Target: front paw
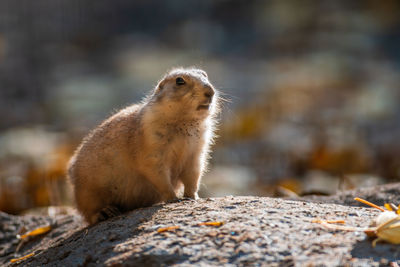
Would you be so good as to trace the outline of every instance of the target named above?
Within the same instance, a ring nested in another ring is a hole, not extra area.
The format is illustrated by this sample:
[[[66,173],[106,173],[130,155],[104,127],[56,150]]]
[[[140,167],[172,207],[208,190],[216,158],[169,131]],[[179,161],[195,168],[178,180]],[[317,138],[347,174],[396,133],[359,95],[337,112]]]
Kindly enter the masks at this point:
[[[199,199],[198,193],[196,192],[194,193],[184,193],[184,198],[185,200],[192,199],[190,200],[195,200]]]
[[[178,198],[174,191],[167,191],[169,192],[165,192],[161,194],[161,198],[162,202],[167,203],[173,203],[177,201],[178,199]]]

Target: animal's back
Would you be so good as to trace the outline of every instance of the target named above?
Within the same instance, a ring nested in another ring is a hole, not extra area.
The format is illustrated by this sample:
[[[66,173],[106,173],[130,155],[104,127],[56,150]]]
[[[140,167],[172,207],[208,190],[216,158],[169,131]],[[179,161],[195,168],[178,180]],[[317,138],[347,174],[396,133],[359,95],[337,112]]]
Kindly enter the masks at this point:
[[[137,133],[140,129],[139,125],[140,121],[139,115],[140,105],[135,105],[124,109],[114,115],[105,121],[90,133],[84,140],[70,161],[68,169],[68,173],[71,181],[74,186],[75,197],[77,206],[89,222],[94,220],[88,214],[92,214],[94,210],[98,210],[102,206],[113,203],[118,204],[120,209],[123,210],[141,206],[142,202],[146,202],[144,198],[135,197],[146,190],[151,192],[150,185],[145,181],[138,184],[139,175],[133,171],[136,149]]]

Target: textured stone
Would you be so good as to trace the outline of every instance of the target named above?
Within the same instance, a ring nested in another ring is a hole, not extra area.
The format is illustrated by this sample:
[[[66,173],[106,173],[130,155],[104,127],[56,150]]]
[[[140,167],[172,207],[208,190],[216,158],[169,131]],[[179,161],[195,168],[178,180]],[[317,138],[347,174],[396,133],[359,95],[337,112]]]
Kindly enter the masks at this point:
[[[56,222],[69,219],[69,223],[57,224],[49,234],[37,238],[24,245],[17,254],[11,253],[15,251],[17,245],[12,242],[18,229],[23,226],[31,228],[50,221],[49,217],[31,216],[12,216],[0,213],[3,234],[8,237],[0,242],[0,265],[8,265],[11,258],[19,257],[36,251],[36,255],[22,262],[28,266],[69,266],[84,265],[129,266],[133,265],[148,266],[190,265],[195,264],[199,266],[222,265],[230,266],[255,265],[288,266],[298,265],[327,266],[345,265],[360,266],[364,265],[377,266],[383,262],[400,262],[400,246],[380,243],[373,249],[370,241],[363,232],[347,232],[328,230],[311,221],[317,218],[329,220],[345,220],[347,225],[366,227],[380,211],[370,208],[345,206],[336,204],[326,204],[258,197],[229,197],[222,198],[191,200],[135,210],[91,227],[85,226],[79,216],[73,215],[56,218]],[[224,222],[223,226],[199,226],[198,223],[211,220]],[[162,233],[157,232],[157,228],[177,225],[179,229]]]

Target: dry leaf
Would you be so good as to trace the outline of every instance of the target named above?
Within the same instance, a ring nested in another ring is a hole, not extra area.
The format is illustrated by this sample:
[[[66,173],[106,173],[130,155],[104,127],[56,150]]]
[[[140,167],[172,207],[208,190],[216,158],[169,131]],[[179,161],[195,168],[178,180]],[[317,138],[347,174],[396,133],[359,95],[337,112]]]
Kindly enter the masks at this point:
[[[13,263],[23,260],[24,260],[35,255],[34,251],[33,253],[28,254],[19,258],[11,259],[10,262]]]
[[[179,228],[179,226],[168,226],[170,227],[165,227],[157,229],[157,232],[160,233],[168,231],[175,230]]]
[[[384,211],[373,221],[372,225],[376,227],[364,228],[345,226],[331,225],[332,221],[313,220],[313,222],[318,223],[322,225],[326,228],[334,230],[353,231],[364,231],[365,234],[370,237],[376,237],[376,239],[372,242],[372,246],[375,247],[377,242],[381,241],[385,241],[394,244],[400,244],[400,215],[397,214],[399,210],[394,204],[385,203],[385,208],[389,210],[386,211],[380,207],[372,203],[360,198],[356,198],[354,199],[370,206],[378,209]]]
[[[218,227],[223,225],[225,223],[222,221],[216,221],[214,222],[204,222],[197,224],[200,226],[204,225],[207,226],[216,226]]]
[[[47,226],[41,227],[40,227],[33,230],[25,234],[21,235],[17,235],[17,238],[20,239],[24,239],[31,236],[35,236],[44,234],[48,232],[52,229],[50,225]]]

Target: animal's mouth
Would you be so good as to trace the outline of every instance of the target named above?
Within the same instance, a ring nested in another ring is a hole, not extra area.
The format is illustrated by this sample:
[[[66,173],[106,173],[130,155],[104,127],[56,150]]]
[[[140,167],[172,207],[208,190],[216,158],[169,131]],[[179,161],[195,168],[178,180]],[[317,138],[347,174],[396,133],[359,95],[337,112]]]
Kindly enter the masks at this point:
[[[210,104],[202,104],[198,106],[197,109],[198,110],[208,110],[210,106]]]

